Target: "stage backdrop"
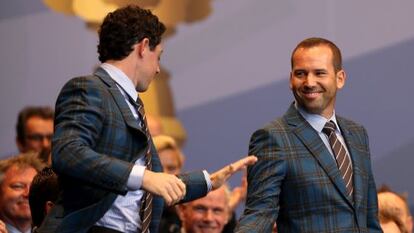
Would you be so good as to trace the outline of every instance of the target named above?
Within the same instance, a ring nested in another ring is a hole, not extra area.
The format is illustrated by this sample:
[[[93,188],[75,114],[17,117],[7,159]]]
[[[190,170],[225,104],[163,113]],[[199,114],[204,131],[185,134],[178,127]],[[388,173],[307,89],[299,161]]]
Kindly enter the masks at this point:
[[[377,185],[386,183],[396,190],[409,192],[409,201],[414,204],[414,185],[410,178],[414,176],[411,166],[414,162],[412,149],[414,145],[414,111],[412,102],[414,51],[413,9],[414,1],[406,0],[389,1],[385,0],[356,1],[304,0],[279,1],[269,0],[223,0],[212,2],[212,11],[209,17],[200,23],[178,26],[176,34],[165,42],[165,51],[161,61],[171,74],[170,82],[178,115],[188,133],[188,140],[184,151],[187,156],[185,168],[189,170],[206,168],[211,171],[246,154],[250,135],[256,129],[285,112],[293,99],[288,86],[291,51],[300,40],[313,36],[327,37],[337,43],[343,52],[345,68],[348,73],[347,84],[340,94],[336,109],[338,114],[355,120],[365,125],[369,132],[372,157]],[[98,63],[96,51],[97,36],[85,28],[83,21],[76,18],[51,12],[38,0],[0,1],[0,77],[1,137],[0,156],[5,157],[15,154],[17,150],[14,142],[16,117],[19,110],[28,105],[53,105],[61,86],[71,77],[90,73]],[[230,181],[233,186],[239,184],[239,176]]]

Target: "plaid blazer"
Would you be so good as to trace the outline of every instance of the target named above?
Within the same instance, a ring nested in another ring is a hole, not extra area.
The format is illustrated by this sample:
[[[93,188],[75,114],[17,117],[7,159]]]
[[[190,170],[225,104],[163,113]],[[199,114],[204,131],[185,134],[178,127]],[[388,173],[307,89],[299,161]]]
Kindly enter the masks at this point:
[[[131,112],[124,97],[110,76],[99,67],[93,76],[80,77],[70,80],[62,89],[56,102],[55,129],[52,145],[52,159],[53,169],[59,174],[59,184],[62,191],[55,206],[37,232],[76,233],[87,232],[89,228],[101,218],[112,205],[117,196],[127,193],[127,181],[132,168],[136,160],[145,155],[148,145],[145,134]],[[178,176],[186,183],[186,196],[183,201],[188,201],[204,196],[207,192],[207,185],[202,171]],[[152,218],[150,232],[158,232],[158,227],[163,207],[163,198],[154,196]],[[163,171],[158,156],[153,144],[151,148],[152,160],[152,170],[158,172]]]
[[[271,232],[272,226],[277,221],[278,233],[293,232],[303,233],[364,232],[382,232],[377,217],[377,198],[376,189],[371,169],[368,137],[364,128],[353,122],[337,116],[337,120],[352,159],[353,169],[354,194],[352,199],[347,197],[345,185],[335,161],[318,134],[300,114],[292,104],[286,114],[281,118],[275,120],[253,134],[250,141],[249,154],[254,154],[258,156],[259,161],[248,169],[248,191],[245,209],[235,232],[261,232]]]

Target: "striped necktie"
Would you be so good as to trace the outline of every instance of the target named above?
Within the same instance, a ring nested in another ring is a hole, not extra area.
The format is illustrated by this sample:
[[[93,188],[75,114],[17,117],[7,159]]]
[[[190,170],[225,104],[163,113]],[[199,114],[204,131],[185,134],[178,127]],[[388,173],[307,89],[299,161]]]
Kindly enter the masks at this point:
[[[144,192],[143,199],[142,197],[141,203],[141,207],[140,214],[142,222],[141,227],[141,232],[144,233],[148,233],[151,220],[153,195],[149,192]],[[137,110],[141,119],[141,126],[146,135],[148,144],[148,149],[146,153],[145,162],[146,167],[148,170],[152,170],[152,160],[150,151],[151,149],[151,138],[147,125],[146,117],[142,100],[138,97],[136,101],[137,106]]]
[[[352,163],[350,157],[347,152],[343,144],[339,140],[335,132],[336,126],[333,121],[328,121],[325,125],[322,131],[328,136],[329,141],[330,145],[335,157],[338,168],[345,183],[348,196],[352,198],[353,190],[353,181],[352,183],[353,174]]]

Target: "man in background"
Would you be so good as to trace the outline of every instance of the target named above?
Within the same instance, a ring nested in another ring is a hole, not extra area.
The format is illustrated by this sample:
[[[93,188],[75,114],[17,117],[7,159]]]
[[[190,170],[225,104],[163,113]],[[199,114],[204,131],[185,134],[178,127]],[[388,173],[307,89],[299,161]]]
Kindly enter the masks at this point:
[[[405,229],[405,232],[412,233],[413,227],[413,222],[412,218],[406,197],[393,191],[387,186],[381,186],[378,191],[378,206],[381,217],[381,211],[394,214],[400,219],[400,221]],[[384,215],[387,216],[387,214]]]
[[[36,152],[40,152],[44,153],[48,155],[51,149],[51,139],[53,135],[53,122],[54,114],[53,110],[49,107],[43,106],[30,106],[23,109],[19,112],[16,127],[16,143],[19,150],[22,153],[31,151]]]
[[[178,213],[180,218],[182,222],[182,232],[189,233],[221,233],[229,220],[231,213],[229,206],[229,198],[230,194],[228,189],[226,185],[223,186],[216,190],[211,192],[206,196],[202,198],[183,204],[179,205]]]
[[[29,153],[31,154],[21,154],[12,158],[0,161],[0,219],[4,222],[9,233],[31,233],[31,214],[28,197],[29,197],[29,189],[34,176],[45,166],[37,157],[37,154]]]

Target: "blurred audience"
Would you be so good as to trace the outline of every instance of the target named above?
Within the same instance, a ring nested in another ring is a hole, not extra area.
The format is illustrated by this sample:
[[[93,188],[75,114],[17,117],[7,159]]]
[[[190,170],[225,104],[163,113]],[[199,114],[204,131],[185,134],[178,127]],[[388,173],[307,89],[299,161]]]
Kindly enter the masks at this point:
[[[380,208],[379,211],[379,219],[381,227],[384,233],[408,233],[408,232],[403,222],[399,216],[398,209],[392,208]]]
[[[412,233],[413,227],[413,222],[406,196],[397,193],[392,191],[388,186],[383,185],[378,191],[378,206],[381,218],[381,212],[386,213],[386,216],[390,215],[394,216],[395,214],[402,224],[405,229],[404,233],[405,232]]]
[[[18,115],[16,127],[16,143],[18,148],[20,152],[28,152],[30,151],[39,152],[43,151],[44,154],[49,155],[51,148],[51,140],[53,133],[53,125],[54,111],[49,107],[43,107],[31,106],[23,109]]]
[[[0,161],[0,218],[4,223],[9,233],[27,233],[31,232],[31,215],[28,198],[29,194],[29,189],[34,176],[45,166],[38,158],[36,153],[26,153],[4,160]]]
[[[163,135],[153,136],[154,145],[158,153],[164,172],[175,175],[180,173],[184,162],[184,156],[173,138],[169,136]],[[162,233],[168,233],[179,232],[181,224],[179,218],[177,214],[176,206],[165,206],[160,223],[159,232]]]
[[[44,218],[53,206],[58,196],[59,191],[58,184],[58,180],[57,176],[50,167],[46,167],[38,173],[33,179],[30,189],[29,198],[30,207],[32,219],[32,225],[34,229],[40,226]]]
[[[153,141],[159,155],[160,160],[163,167],[164,172],[171,174],[179,174],[182,170],[184,164],[185,158],[179,147],[173,138],[169,136],[163,135],[153,136]],[[234,188],[228,197],[227,202],[228,208],[230,212],[230,221],[226,221],[229,223],[222,230],[223,233],[229,233],[233,232],[236,225],[236,217],[234,211],[237,207],[245,198],[247,190],[247,180],[245,175],[242,180],[242,186]],[[177,214],[177,206],[172,206],[170,207],[165,207],[162,217],[159,230],[160,233],[164,233],[179,232],[181,227],[181,222],[179,217]]]
[[[222,187],[216,190],[209,193],[204,197],[191,202],[179,205],[179,211],[178,209],[179,216],[182,222],[182,228],[181,232],[190,233],[221,233],[229,220],[230,213],[229,204],[230,193],[227,186],[223,185]]]
[[[163,132],[163,127],[161,121],[161,120],[158,116],[147,114],[146,115],[148,128],[152,137],[160,135],[162,135],[164,131]]]
[[[175,141],[172,137],[164,135],[159,135],[154,137],[153,136],[153,141],[156,148],[162,164],[164,172],[176,175],[180,173],[184,163],[185,158],[180,149],[177,145]]]

